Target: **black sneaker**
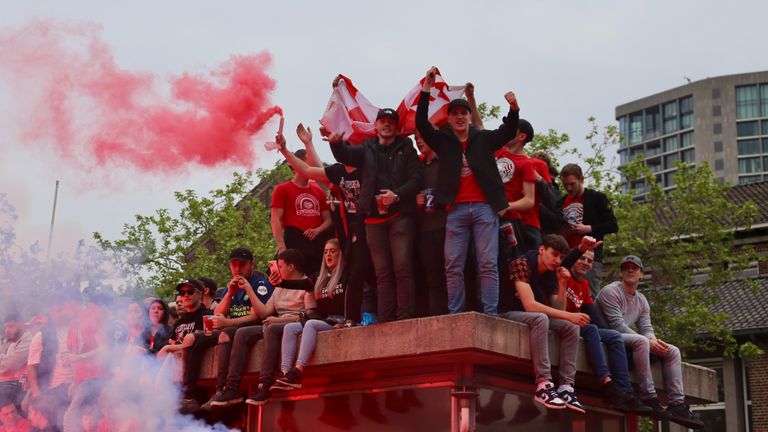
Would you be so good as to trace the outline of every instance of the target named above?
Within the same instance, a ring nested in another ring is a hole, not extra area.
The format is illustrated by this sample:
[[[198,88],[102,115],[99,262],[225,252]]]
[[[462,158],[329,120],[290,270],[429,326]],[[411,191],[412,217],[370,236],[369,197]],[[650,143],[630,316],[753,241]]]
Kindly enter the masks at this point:
[[[581,404],[576,395],[573,391],[565,390],[564,391],[558,392],[558,396],[566,403],[566,407],[571,410],[580,414],[584,414],[586,411],[583,405]]]
[[[223,391],[214,396],[208,403],[213,407],[223,407],[241,403],[243,400],[242,394],[238,390],[225,387]]]
[[[648,406],[644,404],[632,393],[627,392],[622,389],[613,381],[610,381],[603,385],[604,393],[604,402],[618,411],[639,415],[649,415],[653,410]]]
[[[669,414],[665,408],[659,402],[658,398],[654,397],[654,398],[647,399],[642,401],[643,404],[651,408],[651,412],[645,415],[650,417],[656,420],[661,420],[661,421],[669,419]]]
[[[302,388],[302,372],[295,367],[292,367],[288,372],[279,376],[276,380],[276,384],[271,387],[273,388],[280,388],[286,390],[298,389]]]
[[[269,401],[271,397],[271,391],[262,384],[260,384],[255,394],[246,399],[246,404],[257,405],[262,405]]]
[[[695,416],[690,410],[689,406],[683,403],[676,403],[668,405],[667,410],[669,414],[669,420],[691,429],[700,429],[704,427],[704,423]]]
[[[184,398],[180,401],[179,414],[193,414],[200,410],[200,406],[198,402],[193,398]]]
[[[221,395],[222,391],[221,389],[217,389],[214,395],[206,402],[202,405],[200,409],[204,411],[209,411],[213,408],[212,403],[213,400]]]
[[[566,402],[561,399],[556,391],[554,384],[550,381],[549,381],[537,390],[534,396],[534,401],[550,409],[559,410],[566,408]]]

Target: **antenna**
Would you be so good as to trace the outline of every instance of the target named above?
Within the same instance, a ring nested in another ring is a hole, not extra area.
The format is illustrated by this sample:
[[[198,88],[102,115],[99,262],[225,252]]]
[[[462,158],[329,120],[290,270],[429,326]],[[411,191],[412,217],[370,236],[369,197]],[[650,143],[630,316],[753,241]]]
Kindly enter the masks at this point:
[[[47,249],[46,254],[46,261],[48,261],[50,256],[50,252],[52,243],[53,232],[56,210],[58,193],[59,185],[59,180],[56,180],[55,186],[55,190],[50,228],[49,233]]]
[[[689,77],[685,76],[683,77],[687,82],[689,85],[692,81]]]

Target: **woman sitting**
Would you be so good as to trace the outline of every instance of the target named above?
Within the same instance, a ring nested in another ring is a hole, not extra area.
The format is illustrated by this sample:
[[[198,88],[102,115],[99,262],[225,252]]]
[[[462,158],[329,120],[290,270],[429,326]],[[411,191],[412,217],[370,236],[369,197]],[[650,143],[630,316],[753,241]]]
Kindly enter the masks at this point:
[[[345,310],[346,276],[344,270],[344,261],[339,242],[335,237],[325,242],[323,259],[319,275],[314,289],[318,307],[318,319],[307,319],[302,328],[302,322],[289,323],[285,326],[282,341],[282,351],[281,372],[272,388],[283,389],[287,390],[301,388],[302,372],[315,350],[317,332],[345,326]],[[296,357],[298,339],[301,334],[301,343]],[[352,326],[352,320],[346,320],[346,326]],[[295,366],[291,367],[295,357]]]

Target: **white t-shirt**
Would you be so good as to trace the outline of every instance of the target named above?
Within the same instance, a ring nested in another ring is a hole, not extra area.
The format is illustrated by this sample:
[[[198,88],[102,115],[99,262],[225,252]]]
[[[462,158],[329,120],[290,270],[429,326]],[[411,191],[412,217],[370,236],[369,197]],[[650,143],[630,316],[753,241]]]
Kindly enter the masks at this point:
[[[67,345],[68,329],[65,327],[56,329],[58,341],[58,349],[49,387],[50,388],[58,387],[59,385],[72,383],[74,375],[72,365],[65,366],[62,361],[62,354],[68,353]],[[37,332],[32,339],[30,345],[27,363],[29,365],[39,365],[41,361],[42,345],[42,336],[41,332]]]

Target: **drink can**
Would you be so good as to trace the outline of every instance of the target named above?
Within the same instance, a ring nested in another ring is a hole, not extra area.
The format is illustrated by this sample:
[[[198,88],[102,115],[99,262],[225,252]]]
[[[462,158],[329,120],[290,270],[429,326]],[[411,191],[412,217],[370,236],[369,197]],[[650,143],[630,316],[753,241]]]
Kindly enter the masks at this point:
[[[208,336],[212,336],[213,334],[213,315],[203,315],[203,329],[204,335]]]
[[[425,212],[429,213],[433,213],[435,210],[435,188],[427,188],[423,191],[425,200]]]
[[[388,206],[383,203],[383,196],[381,195],[376,195],[375,198],[376,198],[376,202],[379,215],[386,215],[388,212]]]
[[[506,221],[501,224],[500,228],[505,237],[507,243],[509,247],[513,247],[517,246],[518,242],[514,232],[514,229],[511,222]]]

